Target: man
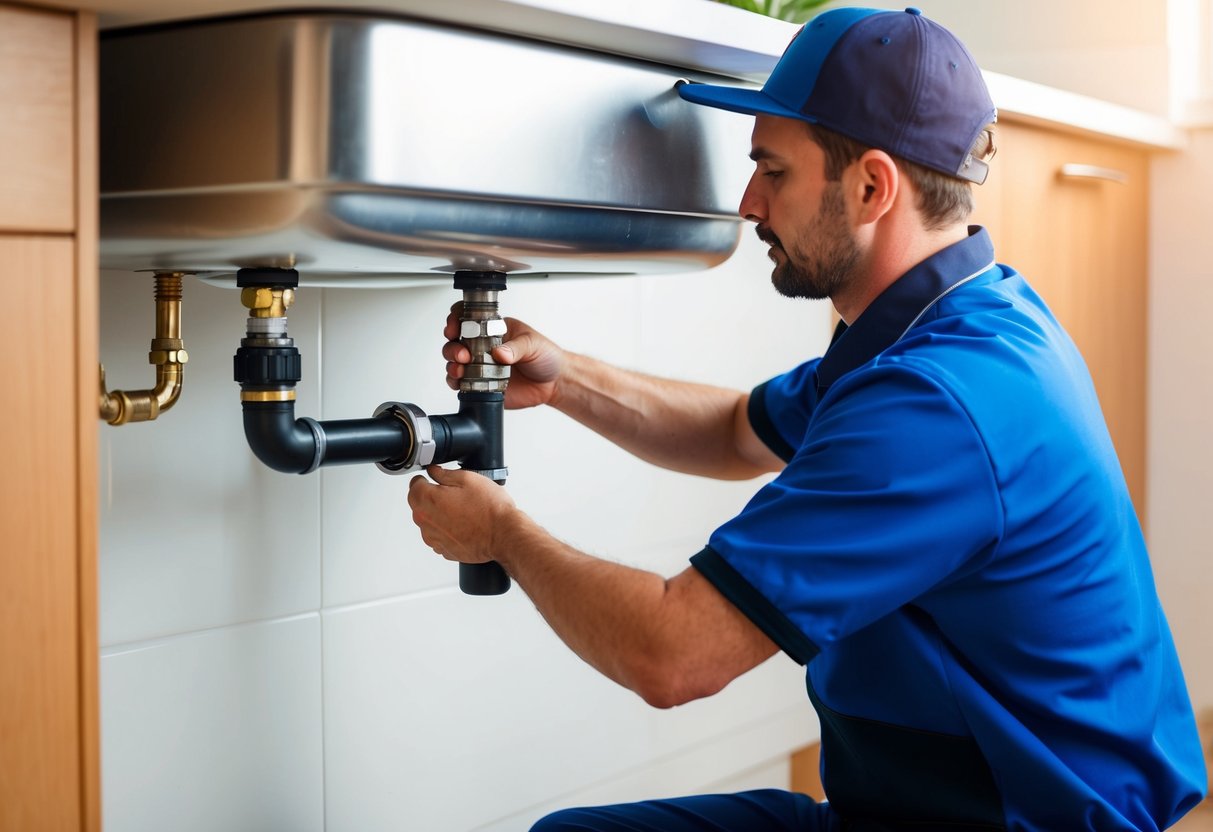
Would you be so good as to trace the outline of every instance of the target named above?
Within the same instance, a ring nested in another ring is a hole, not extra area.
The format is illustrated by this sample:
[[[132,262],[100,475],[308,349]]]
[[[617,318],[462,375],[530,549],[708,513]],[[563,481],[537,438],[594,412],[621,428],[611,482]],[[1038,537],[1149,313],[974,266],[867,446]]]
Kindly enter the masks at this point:
[[[1200,800],[1205,777],[1193,716],[1170,635],[1155,592],[1141,534],[1085,365],[1069,338],[1021,276],[996,262],[985,230],[966,227],[971,182],[982,183],[994,109],[974,61],[952,34],[917,13],[839,8],[805,25],[760,91],[687,84],[679,92],[693,102],[754,114],[752,175],[739,210],[771,247],[774,285],[785,296],[831,299],[843,321],[827,354],[744,393],[645,377],[563,350],[516,320],[495,359],[514,366],[509,406],[552,405],[647,461],[694,474],[734,478],[779,471],[738,516],[721,525],[685,571],[670,580],[588,556],[550,537],[483,476],[434,468],[410,484],[409,501],[425,542],[448,559],[476,563],[496,556],[568,646],[599,670],[661,708],[709,695],[780,650],[807,667],[808,695],[820,718],[827,804],[775,790],[571,810],[547,817],[536,830],[735,830],[1152,830],[1167,827]],[[444,351],[453,384],[468,353],[454,341]]]

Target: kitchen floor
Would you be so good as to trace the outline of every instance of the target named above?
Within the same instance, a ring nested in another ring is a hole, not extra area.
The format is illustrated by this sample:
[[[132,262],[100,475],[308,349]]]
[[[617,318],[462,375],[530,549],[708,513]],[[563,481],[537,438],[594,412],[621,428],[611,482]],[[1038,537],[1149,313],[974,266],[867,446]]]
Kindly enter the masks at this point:
[[[1213,832],[1213,800],[1205,800],[1202,804],[1187,815],[1177,824],[1172,827],[1173,832]]]
[[[1205,755],[1205,764],[1210,773],[1210,796],[1187,815],[1177,824],[1170,828],[1176,832],[1213,832],[1213,709],[1205,708],[1198,714],[1197,725]]]

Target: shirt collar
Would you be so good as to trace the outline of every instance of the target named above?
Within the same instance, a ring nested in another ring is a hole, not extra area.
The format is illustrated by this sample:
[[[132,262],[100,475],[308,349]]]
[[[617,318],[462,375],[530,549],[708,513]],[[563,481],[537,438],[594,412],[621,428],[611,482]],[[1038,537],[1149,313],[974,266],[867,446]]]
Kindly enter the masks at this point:
[[[849,327],[840,323],[828,350],[817,367],[817,387],[822,392],[845,374],[867,362],[899,340],[942,298],[951,291],[988,271],[995,265],[993,245],[986,230],[979,226],[970,226],[968,237],[940,251],[913,267],[882,292]]]

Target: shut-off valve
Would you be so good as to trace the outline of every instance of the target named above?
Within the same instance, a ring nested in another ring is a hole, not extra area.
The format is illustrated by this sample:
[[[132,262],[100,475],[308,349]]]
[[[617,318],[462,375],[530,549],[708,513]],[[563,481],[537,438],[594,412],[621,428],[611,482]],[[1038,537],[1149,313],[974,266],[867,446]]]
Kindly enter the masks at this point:
[[[234,358],[234,376],[240,387],[246,437],[254,454],[269,467],[285,473],[309,474],[324,465],[374,462],[385,473],[402,474],[419,470],[428,465],[453,462],[504,485],[508,471],[504,463],[503,423],[505,390],[509,379],[509,367],[495,363],[490,352],[502,342],[506,327],[498,312],[498,294],[506,289],[506,275],[500,272],[456,271],[453,286],[464,293],[459,336],[473,356],[460,382],[458,413],[432,416],[413,403],[385,402],[367,419],[320,421],[294,415],[295,386],[301,379],[301,358],[287,330],[287,313],[299,283],[296,269],[241,269],[236,276],[243,304],[249,311],[246,334]],[[511,580],[498,563],[460,564],[459,584],[463,592],[474,595],[496,595],[508,591]]]

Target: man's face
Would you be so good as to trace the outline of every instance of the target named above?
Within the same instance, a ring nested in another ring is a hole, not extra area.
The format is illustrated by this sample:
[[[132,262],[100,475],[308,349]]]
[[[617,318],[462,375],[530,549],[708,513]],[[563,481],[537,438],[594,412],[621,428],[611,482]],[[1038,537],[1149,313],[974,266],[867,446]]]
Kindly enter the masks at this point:
[[[756,234],[771,247],[769,255],[775,264],[771,279],[776,289],[785,296],[818,299],[830,297],[851,282],[861,253],[848,224],[842,185],[825,179],[824,152],[810,138],[805,126],[796,120],[759,115],[754,123],[751,157],[757,165],[741,202],[738,213],[757,224]]]

